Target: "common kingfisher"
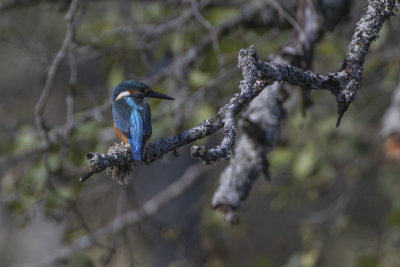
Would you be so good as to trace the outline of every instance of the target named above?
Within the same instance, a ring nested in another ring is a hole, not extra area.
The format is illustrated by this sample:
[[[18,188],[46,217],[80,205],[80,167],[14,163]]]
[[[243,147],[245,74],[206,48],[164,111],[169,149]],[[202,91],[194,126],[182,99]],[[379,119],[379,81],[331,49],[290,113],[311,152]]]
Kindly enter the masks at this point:
[[[112,99],[113,103],[112,107],[112,111],[114,123],[114,129],[118,137],[123,141],[130,144],[133,158],[136,161],[143,160],[145,143],[150,139],[152,133],[151,116],[150,108],[146,100],[146,97],[159,98],[169,100],[174,100],[174,98],[168,96],[154,91],[147,85],[137,80],[127,80],[117,85],[113,90]]]

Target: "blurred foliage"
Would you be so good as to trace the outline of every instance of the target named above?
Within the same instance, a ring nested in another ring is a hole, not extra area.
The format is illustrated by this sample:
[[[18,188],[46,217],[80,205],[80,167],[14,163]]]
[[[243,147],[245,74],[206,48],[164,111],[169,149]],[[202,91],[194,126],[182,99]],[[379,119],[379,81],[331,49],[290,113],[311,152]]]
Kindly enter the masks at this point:
[[[173,203],[162,213],[101,242],[93,248],[82,251],[63,265],[76,267],[103,266],[222,266],[291,267],[332,266],[383,267],[400,266],[400,165],[384,158],[380,133],[381,118],[390,102],[392,90],[399,81],[400,61],[398,54],[389,54],[398,47],[400,22],[398,15],[383,27],[380,40],[374,43],[368,56],[360,92],[344,118],[339,129],[335,128],[336,104],[331,94],[326,92],[312,92],[313,106],[303,114],[298,105],[292,107],[284,123],[281,145],[269,154],[271,181],[258,180],[249,198],[240,209],[241,225],[234,227],[225,224],[222,214],[211,209],[209,204],[223,161],[200,183]],[[11,156],[27,154],[25,158],[10,161],[2,170],[0,189],[0,227],[5,236],[0,236],[0,266],[36,260],[109,222],[118,215],[133,209],[177,178],[191,162],[187,148],[179,149],[180,157],[156,162],[150,166],[138,165],[133,175],[132,184],[121,187],[102,174],[81,185],[77,180],[89,167],[84,155],[91,151],[106,152],[109,145],[117,141],[113,132],[110,110],[86,121],[73,130],[68,141],[61,138],[47,150],[28,155],[43,143],[35,131],[33,111],[42,89],[48,68],[65,35],[66,26],[64,1],[42,1],[37,4],[2,12],[0,19],[0,74],[2,78],[0,117],[1,123],[0,154],[5,159]],[[151,27],[164,26],[190,9],[190,4],[172,4],[167,1],[85,1],[77,30],[78,88],[75,93],[75,114],[78,119],[85,111],[109,100],[114,86],[124,79],[150,80],[153,89],[173,96],[177,99],[174,103],[149,100],[154,120],[152,140],[177,133],[214,116],[216,111],[236,92],[241,76],[239,71],[223,79],[216,86],[206,87],[223,69],[227,71],[236,67],[238,50],[254,43],[262,59],[283,47],[293,33],[288,27],[268,27],[257,20],[242,23],[220,37],[218,41],[224,63],[221,67],[211,42],[200,50],[193,61],[182,69],[170,69],[172,64],[180,64],[193,47],[198,47],[209,34],[208,30],[195,19],[184,21],[177,27],[152,36]],[[350,17],[332,32],[326,34],[315,49],[313,68],[316,72],[333,71],[339,69],[356,22],[362,10],[362,2],[355,4]],[[58,127],[64,125],[66,116],[65,97],[69,87],[68,62],[63,62],[57,75],[45,114],[47,127]],[[200,13],[216,28],[241,14],[241,6],[253,2],[237,1],[215,4],[211,4]],[[137,30],[117,31],[123,25],[148,26],[149,32]],[[196,142],[203,145],[215,145],[220,139],[219,134]],[[32,239],[41,250],[32,250],[29,243],[18,235],[30,237],[36,234]],[[151,79],[167,68],[169,72],[162,79]],[[17,256],[10,252],[10,247],[22,254]],[[52,233],[54,224],[63,226]]]

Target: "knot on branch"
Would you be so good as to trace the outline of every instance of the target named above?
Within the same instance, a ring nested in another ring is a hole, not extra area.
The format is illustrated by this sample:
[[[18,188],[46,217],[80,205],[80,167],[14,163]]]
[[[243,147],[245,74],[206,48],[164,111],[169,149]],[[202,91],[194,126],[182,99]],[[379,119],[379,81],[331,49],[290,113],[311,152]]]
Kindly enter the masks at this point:
[[[243,69],[247,64],[252,62],[254,66],[255,65],[256,65],[258,61],[258,55],[254,45],[251,45],[249,48],[245,49],[241,49],[239,53],[238,62],[238,68]]]
[[[337,104],[337,111],[338,117],[336,127],[339,127],[341,119],[351,103],[354,101],[356,94],[360,86],[360,82],[362,79],[363,64],[355,60],[346,59],[343,65],[343,71],[337,75],[340,79],[339,85],[341,89],[335,92]]]
[[[214,163],[219,160],[219,159],[224,158],[228,161],[231,157],[231,151],[230,149],[219,146],[210,149],[204,146],[192,146],[191,151],[191,152],[192,157],[197,157],[204,161],[204,163],[208,165]]]
[[[219,190],[215,193],[213,198],[212,201],[212,208],[220,211],[224,214],[224,218],[225,220],[233,225],[239,223],[239,216],[237,210],[240,204],[240,194],[235,193],[235,190],[233,190],[229,187],[230,188],[222,187],[224,188],[219,187]]]
[[[336,124],[336,127],[339,127],[342,118],[344,114],[347,110],[349,106],[353,101],[354,100],[357,89],[351,86],[348,86],[348,87],[337,93],[336,97],[337,105],[337,112],[338,116]]]
[[[238,58],[238,66],[242,71],[242,75],[244,79],[240,84],[241,93],[245,93],[250,91],[252,89],[252,85],[256,82],[256,80],[262,76],[260,71],[257,52],[253,44],[250,48],[240,50]]]
[[[223,119],[224,127],[224,137],[220,145],[216,146],[215,148],[209,149],[204,146],[193,146],[191,149],[191,155],[194,157],[198,157],[203,160],[207,164],[212,164],[222,158],[229,160],[233,152],[233,148],[235,143],[236,131],[236,126],[234,116],[234,110],[238,106],[232,103],[231,104],[226,111],[224,115],[226,117]]]
[[[87,154],[87,159],[90,159],[91,170],[79,180],[83,182],[88,179],[91,175],[102,172],[104,170],[112,174],[112,178],[121,184],[126,184],[127,182],[126,178],[132,171],[132,164],[134,164],[131,154],[131,150],[129,144],[123,143],[115,144],[109,148],[107,154],[91,152]]]

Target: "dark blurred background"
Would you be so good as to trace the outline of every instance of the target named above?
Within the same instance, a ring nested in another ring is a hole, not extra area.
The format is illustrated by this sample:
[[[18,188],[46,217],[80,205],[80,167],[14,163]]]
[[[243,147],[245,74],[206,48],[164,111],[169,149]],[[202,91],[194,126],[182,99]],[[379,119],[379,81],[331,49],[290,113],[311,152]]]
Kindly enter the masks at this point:
[[[153,141],[164,136],[174,135],[209,118],[237,92],[241,74],[236,65],[239,50],[254,44],[261,58],[265,58],[285,45],[294,32],[287,18],[296,16],[296,1],[190,1],[186,0],[156,1],[103,0],[99,1],[79,1],[75,22],[76,30],[71,51],[76,62],[77,80],[71,85],[71,69],[67,55],[59,64],[44,113],[46,126],[55,135],[49,148],[43,146],[43,139],[36,131],[34,110],[43,89],[50,67],[64,40],[68,23],[64,18],[72,1],[0,1],[0,174],[0,266],[15,266],[38,261],[79,237],[90,233],[130,210],[135,209],[182,175],[187,167],[199,161],[190,157],[190,146],[180,148],[178,157],[169,155],[148,165],[139,162],[129,178],[130,184],[120,186],[104,172],[94,176],[82,185],[77,179],[90,169],[85,156],[90,151],[106,152],[109,146],[118,141],[112,129],[110,98],[113,87],[125,79],[137,79],[147,82],[153,89],[175,97],[174,103],[150,100],[153,117]],[[378,39],[371,47],[367,57],[361,88],[354,102],[346,113],[339,128],[335,128],[336,116],[336,101],[329,92],[311,92],[313,105],[303,112],[299,99],[294,95],[283,126],[281,145],[269,154],[271,181],[259,177],[240,211],[240,225],[231,226],[224,221],[222,214],[212,209],[210,203],[220,173],[226,165],[225,159],[209,167],[199,181],[157,214],[93,245],[54,266],[244,266],[267,267],[355,266],[359,267],[400,266],[400,161],[386,159],[384,148],[383,119],[399,81],[400,65],[400,21],[397,15],[385,23]],[[333,29],[328,29],[315,48],[313,66],[315,72],[337,71],[340,67],[356,24],[363,13],[366,1],[354,1],[347,11],[336,7],[344,1],[331,1],[333,15],[342,19]],[[216,145],[223,134],[219,132],[196,143]],[[73,125],[66,135],[62,134],[71,111]],[[271,2],[276,3],[288,13],[284,17]],[[73,100],[73,108],[68,109],[66,99]],[[259,10],[244,18],[253,9]]]

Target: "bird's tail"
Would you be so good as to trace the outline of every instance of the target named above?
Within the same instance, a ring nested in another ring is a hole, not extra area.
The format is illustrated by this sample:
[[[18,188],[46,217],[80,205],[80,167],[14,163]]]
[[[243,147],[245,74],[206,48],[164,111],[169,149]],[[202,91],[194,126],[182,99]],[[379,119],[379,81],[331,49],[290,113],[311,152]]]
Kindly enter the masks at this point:
[[[134,146],[131,146],[132,154],[133,159],[136,161],[142,161],[143,159],[143,151],[142,149],[136,150],[135,151]]]

